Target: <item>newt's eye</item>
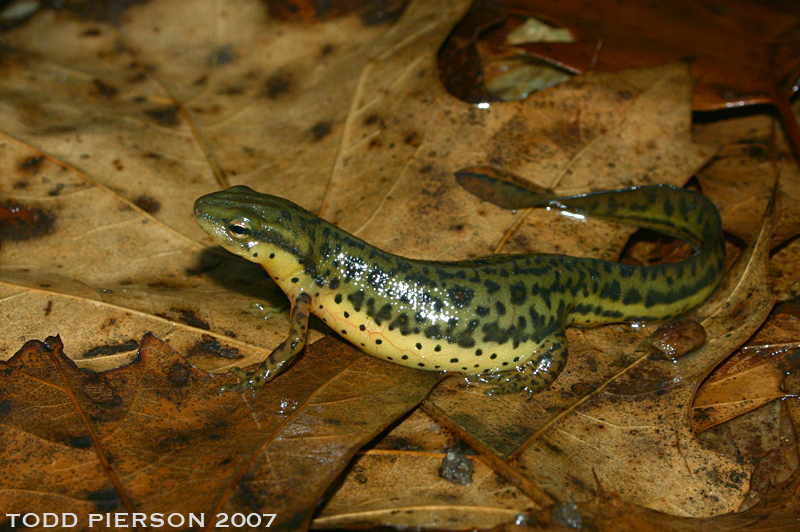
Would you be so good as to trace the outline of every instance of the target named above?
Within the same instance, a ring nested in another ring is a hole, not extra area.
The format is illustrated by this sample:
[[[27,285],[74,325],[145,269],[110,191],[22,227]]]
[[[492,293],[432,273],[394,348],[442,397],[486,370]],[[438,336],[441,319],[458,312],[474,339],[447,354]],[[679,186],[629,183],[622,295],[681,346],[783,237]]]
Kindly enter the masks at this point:
[[[251,233],[251,227],[250,222],[244,219],[233,219],[229,224],[227,229],[230,234],[233,238],[240,238],[249,236]]]

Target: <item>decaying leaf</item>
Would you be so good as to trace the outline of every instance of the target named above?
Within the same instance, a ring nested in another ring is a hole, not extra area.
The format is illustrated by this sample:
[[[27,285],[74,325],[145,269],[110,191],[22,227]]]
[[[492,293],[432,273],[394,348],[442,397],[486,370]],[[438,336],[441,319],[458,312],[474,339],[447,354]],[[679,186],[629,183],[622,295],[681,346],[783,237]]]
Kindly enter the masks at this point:
[[[270,315],[252,305],[257,301],[263,308],[281,304],[283,299],[261,269],[213,252],[154,220],[150,215],[73,168],[5,135],[0,138],[0,206],[28,215],[10,228],[0,248],[0,302],[5,318],[0,324],[3,336],[21,342],[0,344],[0,358],[9,358],[25,341],[60,333],[70,356],[93,368],[114,367],[131,358],[144,331],[153,331],[186,354],[223,353],[228,357],[206,362],[208,368],[247,364],[263,359],[281,340],[287,326],[283,320],[269,319]]]
[[[233,376],[213,376],[197,369],[157,337],[148,333],[141,341],[137,362],[99,375],[79,368],[63,354],[63,345],[58,337],[49,337],[45,342],[31,341],[3,366],[1,439],[6,442],[0,462],[4,488],[0,501],[5,512],[70,511],[84,520],[90,512],[159,512],[167,508],[184,516],[205,514],[209,523],[218,512],[277,513],[273,526],[295,528],[308,521],[317,500],[350,460],[357,449],[423,398],[438,377],[394,366],[394,379],[384,372],[377,378],[373,368],[381,362],[330,339],[310,347],[293,376],[276,381],[277,393],[249,400],[237,394],[217,395],[219,385],[232,382]]]
[[[797,60],[800,38],[797,31],[798,9],[790,4],[766,4],[744,0],[730,1],[720,4],[686,1],[653,4],[607,0],[587,3],[566,1],[556,3],[527,0],[505,0],[498,6],[488,2],[476,2],[473,8],[485,16],[469,18],[461,24],[471,24],[472,35],[464,29],[458,34],[473,37],[493,25],[485,24],[486,14],[494,23],[494,34],[483,35],[484,43],[495,55],[510,57],[524,52],[529,55],[524,64],[536,64],[535,57],[567,73],[606,72],[691,59],[692,73],[699,81],[693,101],[696,110],[712,110],[737,105],[773,102],[776,96],[787,98],[794,92],[793,85],[800,75],[800,64]],[[534,32],[525,41],[517,36],[526,24],[526,17],[531,17],[551,30],[546,33]],[[554,39],[554,32],[563,36]]]

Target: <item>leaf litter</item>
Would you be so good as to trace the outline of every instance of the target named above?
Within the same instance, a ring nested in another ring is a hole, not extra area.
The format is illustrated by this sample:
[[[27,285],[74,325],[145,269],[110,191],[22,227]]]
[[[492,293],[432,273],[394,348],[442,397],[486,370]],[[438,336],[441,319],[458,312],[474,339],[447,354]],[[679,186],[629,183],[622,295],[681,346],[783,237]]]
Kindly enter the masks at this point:
[[[583,223],[544,211],[507,212],[460,191],[452,176],[459,168],[490,163],[565,194],[655,182],[682,185],[709,161],[712,150],[690,139],[691,83],[683,65],[607,74],[589,74],[523,101],[477,109],[452,99],[439,85],[435,54],[440,43],[467,8],[466,2],[412,3],[379,25],[363,11],[326,18],[312,7],[305,25],[252,1],[239,4],[161,1],[130,7],[116,26],[64,12],[36,16],[3,35],[14,49],[4,50],[2,97],[4,223],[36,224],[28,240],[4,240],[0,252],[2,297],[12,315],[5,331],[6,359],[30,340],[61,333],[65,350],[80,366],[98,370],[130,364],[93,379],[131,379],[130,389],[167,395],[169,382],[186,378],[198,408],[229,405],[218,419],[206,413],[178,428],[198,443],[170,447],[193,471],[200,459],[193,454],[212,432],[218,454],[227,439],[250,437],[248,451],[214,472],[247,491],[218,480],[186,503],[205,511],[232,510],[253,492],[265,510],[289,490],[297,497],[283,502],[285,528],[305,528],[320,497],[357,450],[421,399],[439,377],[377,362],[331,340],[310,347],[294,368],[256,399],[212,395],[220,377],[206,377],[145,331],[154,330],[173,348],[209,370],[255,362],[280,341],[286,324],[279,318],[266,320],[252,305],[281,306],[281,297],[260,271],[196,244],[209,242],[194,225],[189,206],[196,196],[236,182],[284,195],[386,249],[423,258],[467,258],[494,252],[557,252],[616,259],[633,230],[588,221]],[[446,446],[463,444],[421,442],[418,450],[366,451],[345,481],[319,515],[319,527],[381,524],[486,526],[517,521],[516,514],[574,498],[608,515],[635,502],[681,515],[708,516],[737,508],[747,492],[751,469],[699,445],[690,422],[692,398],[701,378],[756,330],[772,305],[764,287],[769,235],[761,228],[758,251],[744,251],[730,275],[735,280],[696,312],[710,334],[705,348],[674,363],[642,356],[637,350],[651,330],[621,326],[569,331],[572,350],[567,369],[550,390],[530,398],[486,398],[452,378],[438,387],[422,411],[440,422],[427,425],[432,432],[445,426],[474,449],[477,485],[468,493],[431,474],[410,485],[402,498],[348,512],[337,496],[349,492],[347,501],[386,496],[405,477],[438,470]],[[95,464],[87,487],[60,485],[22,505],[29,510],[67,489],[106,494],[110,505],[147,509],[180,499],[147,493],[148,475],[161,469],[135,456],[120,471],[96,465],[106,448],[97,443],[76,460]],[[6,427],[5,437],[24,438],[31,457],[13,470],[35,474],[52,435],[38,435],[28,427]],[[348,427],[328,446],[331,415],[306,419],[309,395],[338,406]],[[735,221],[742,209],[732,209],[726,219],[740,224],[731,247],[754,236],[760,207],[754,207],[746,224]],[[184,419],[160,396],[147,403],[157,420]],[[308,488],[288,488],[298,472],[326,465]],[[643,454],[680,472],[670,475],[631,463]],[[148,388],[132,375],[159,374],[167,365],[176,371]],[[106,386],[84,386],[74,397],[101,399],[110,395]],[[111,477],[140,479],[136,489],[118,488]],[[392,394],[380,416],[372,416],[379,393]],[[789,199],[796,180],[791,170],[780,186]],[[284,434],[305,434],[304,445],[285,444]],[[151,352],[168,353],[161,366],[140,355]],[[666,516],[635,510],[652,522],[670,522]],[[791,241],[796,232],[790,222],[778,242]],[[597,489],[624,493],[628,503],[609,497]],[[176,486],[192,473],[169,471]],[[769,512],[772,491],[754,510]],[[393,374],[398,386],[371,385]],[[274,427],[299,407],[300,413],[280,429]],[[409,510],[401,522],[391,517],[399,507]],[[146,429],[163,438],[163,424]],[[659,489],[638,489],[655,479]]]

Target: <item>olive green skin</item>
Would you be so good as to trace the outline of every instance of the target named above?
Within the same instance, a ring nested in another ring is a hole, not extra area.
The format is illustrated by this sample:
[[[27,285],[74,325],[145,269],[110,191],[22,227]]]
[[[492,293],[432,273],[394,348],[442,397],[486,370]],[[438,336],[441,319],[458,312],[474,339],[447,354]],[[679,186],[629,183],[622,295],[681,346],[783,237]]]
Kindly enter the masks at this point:
[[[293,324],[294,341],[262,366],[261,373],[234,389],[260,386],[272,378],[305,341],[305,322],[309,310],[362,351],[394,363],[423,370],[457,372],[472,375],[474,381],[495,384],[490,393],[542,390],[554,380],[568,358],[565,327],[671,319],[697,306],[711,294],[722,278],[726,256],[719,215],[712,203],[702,195],[673,187],[656,185],[547,200],[554,207],[651,228],[692,242],[697,252],[682,262],[653,266],[636,266],[600,260],[559,255],[497,255],[478,260],[451,262],[413,260],[382,251],[340,229],[287,200],[237,186],[201,197],[195,204],[195,214],[201,226],[226,249],[262,265],[298,309]]]

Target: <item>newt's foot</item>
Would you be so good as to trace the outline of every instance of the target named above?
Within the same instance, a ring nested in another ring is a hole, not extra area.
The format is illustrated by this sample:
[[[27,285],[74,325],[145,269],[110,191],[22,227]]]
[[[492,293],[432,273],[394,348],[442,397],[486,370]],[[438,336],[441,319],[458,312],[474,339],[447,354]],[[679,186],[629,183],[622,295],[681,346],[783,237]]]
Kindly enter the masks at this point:
[[[564,367],[568,354],[565,334],[562,330],[551,335],[533,355],[528,362],[520,365],[513,369],[502,372],[494,372],[488,371],[478,374],[466,376],[469,383],[484,384],[495,385],[484,392],[488,395],[502,395],[514,393],[525,392],[532,394],[547,388],[555,379]]]
[[[493,373],[489,372],[466,376],[470,384],[494,385],[483,392],[487,395],[505,395],[514,393],[525,392],[529,394],[535,393],[547,387],[555,379],[546,372],[542,375],[529,369],[536,362],[532,361],[522,366],[518,367],[516,371],[512,370],[500,373]]]

